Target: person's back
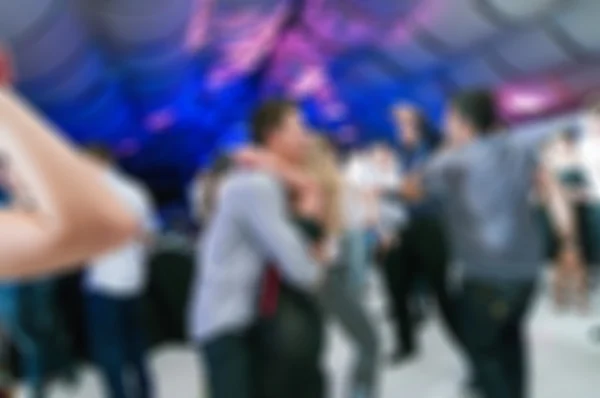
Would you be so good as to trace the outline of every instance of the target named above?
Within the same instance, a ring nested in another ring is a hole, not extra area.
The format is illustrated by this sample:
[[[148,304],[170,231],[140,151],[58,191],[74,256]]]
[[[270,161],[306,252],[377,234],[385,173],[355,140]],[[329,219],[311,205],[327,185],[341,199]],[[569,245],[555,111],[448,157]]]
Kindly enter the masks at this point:
[[[455,258],[464,264],[466,275],[471,278],[496,279],[529,279],[534,278],[542,261],[542,248],[538,228],[529,198],[537,169],[535,155],[528,145],[522,145],[520,139],[511,133],[499,133],[493,136],[480,139],[446,158],[446,193],[443,198],[443,207],[449,223]]]

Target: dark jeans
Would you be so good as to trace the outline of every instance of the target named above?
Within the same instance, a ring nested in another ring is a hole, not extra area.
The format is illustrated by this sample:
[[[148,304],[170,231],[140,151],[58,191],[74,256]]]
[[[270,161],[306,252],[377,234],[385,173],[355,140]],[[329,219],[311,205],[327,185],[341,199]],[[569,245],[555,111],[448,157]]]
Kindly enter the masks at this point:
[[[527,311],[530,306],[534,290],[534,282],[488,282],[471,280],[465,282],[461,306],[462,324],[476,383],[485,398],[527,398],[527,371],[526,346],[524,332]]]
[[[253,326],[239,331],[222,334],[203,344],[201,348],[208,375],[210,398],[324,398],[325,385],[320,363],[322,350],[323,332],[321,310],[313,298],[282,283],[280,290],[276,314],[259,318]]]
[[[55,280],[40,280],[16,285],[4,284],[0,289],[0,321],[3,330],[9,339],[16,345],[26,381],[30,388],[32,397],[40,398],[45,396],[45,381],[52,372],[59,371],[64,371],[72,365],[71,350],[69,339],[61,316],[57,311],[55,296]]]
[[[411,221],[408,227],[399,234],[399,243],[390,249],[384,257],[383,265],[387,288],[395,318],[395,329],[400,351],[407,353],[413,352],[416,348],[415,337],[415,316],[412,312],[411,302],[412,301],[418,276],[424,277],[436,299],[444,323],[452,339],[458,344],[460,348],[464,348],[464,341],[460,332],[457,311],[457,298],[449,291],[448,282],[449,253],[443,227],[438,217],[422,216]]]
[[[264,378],[264,367],[260,350],[260,342],[256,329],[218,337],[203,345],[201,349],[208,378],[209,394],[210,398],[263,398],[262,385]]]
[[[146,345],[143,322],[138,298],[115,298],[104,294],[89,293],[86,298],[88,336],[93,358],[101,371],[109,397],[114,398],[149,398],[154,396],[146,362]]]
[[[342,266],[330,269],[322,294],[322,302],[326,312],[330,317],[337,321],[353,343],[356,355],[350,390],[346,397],[358,397],[371,398],[377,396],[377,379],[379,346],[377,333],[371,322],[356,293],[350,292],[347,281],[348,270]]]

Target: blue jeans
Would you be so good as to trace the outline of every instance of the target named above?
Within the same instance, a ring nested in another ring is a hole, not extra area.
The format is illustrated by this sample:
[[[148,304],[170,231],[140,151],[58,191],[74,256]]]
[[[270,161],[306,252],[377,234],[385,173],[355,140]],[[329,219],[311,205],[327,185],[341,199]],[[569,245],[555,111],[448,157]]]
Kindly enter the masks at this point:
[[[54,298],[55,284],[53,280],[42,280],[20,284],[0,284],[0,322],[4,332],[14,342],[21,357],[25,379],[32,391],[33,397],[39,398],[44,396],[44,384],[47,373],[53,370],[62,369],[69,365],[70,353],[69,343],[62,325],[59,320]]]
[[[146,364],[146,345],[140,307],[139,298],[114,298],[107,295],[89,293],[86,298],[87,312],[87,324],[88,336],[93,359],[100,368],[110,398],[149,398],[153,396],[153,391]],[[131,386],[130,379],[134,382],[136,386]]]

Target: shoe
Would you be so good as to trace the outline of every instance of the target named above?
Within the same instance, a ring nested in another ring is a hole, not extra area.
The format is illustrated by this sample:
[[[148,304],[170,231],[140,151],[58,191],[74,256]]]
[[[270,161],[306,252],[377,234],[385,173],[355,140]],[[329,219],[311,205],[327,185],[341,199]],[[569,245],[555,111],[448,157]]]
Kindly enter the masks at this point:
[[[406,362],[413,360],[416,356],[416,351],[415,349],[412,349],[408,350],[397,350],[391,355],[390,360],[391,364],[394,365],[400,365]]]

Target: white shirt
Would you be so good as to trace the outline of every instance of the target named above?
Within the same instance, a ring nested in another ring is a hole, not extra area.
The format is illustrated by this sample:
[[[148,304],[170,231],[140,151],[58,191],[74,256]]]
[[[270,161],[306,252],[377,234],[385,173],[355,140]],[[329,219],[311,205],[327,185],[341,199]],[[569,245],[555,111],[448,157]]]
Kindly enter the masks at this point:
[[[400,168],[396,160],[387,165],[379,164],[367,157],[356,157],[348,164],[345,175],[349,187],[345,206],[349,228],[357,226],[365,227],[370,214],[375,214],[378,223],[393,220],[393,231],[399,222],[403,222],[406,216],[404,210],[395,202],[391,202],[384,197],[377,198],[373,204],[365,199],[365,193],[372,190],[385,192],[396,190],[400,186],[401,178]],[[374,208],[367,207],[374,206]]]
[[[119,248],[91,260],[85,279],[85,287],[87,291],[105,294],[117,297],[131,297],[141,294],[145,288],[147,274],[146,270],[147,248],[142,237],[131,241]],[[106,181],[113,187],[120,198],[127,203],[138,218],[145,232],[151,235],[156,229],[153,207],[148,193],[141,185],[134,181],[113,170],[109,170],[106,174]]]
[[[590,192],[594,200],[600,200],[600,134],[586,134],[582,139],[579,147],[581,155],[581,160],[583,164],[584,170],[589,180],[590,187]]]
[[[366,157],[362,156],[354,156],[346,166],[344,172],[343,210],[345,227],[352,230],[366,227],[369,219],[369,215],[376,211],[368,207],[372,205],[366,200],[364,191],[370,186],[371,165]]]

